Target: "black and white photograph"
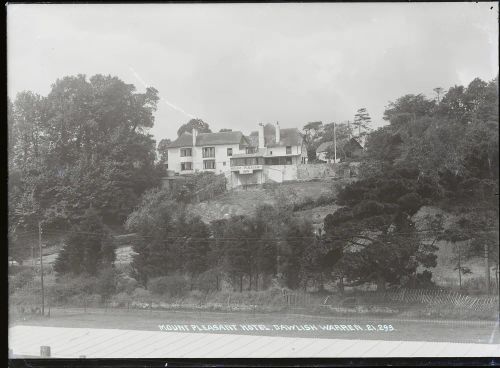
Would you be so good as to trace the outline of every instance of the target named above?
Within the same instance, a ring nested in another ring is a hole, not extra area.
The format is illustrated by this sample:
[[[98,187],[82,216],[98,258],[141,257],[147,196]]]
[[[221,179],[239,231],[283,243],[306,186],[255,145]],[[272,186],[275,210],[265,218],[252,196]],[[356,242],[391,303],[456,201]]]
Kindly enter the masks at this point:
[[[12,364],[29,359],[161,359],[163,367],[173,359],[285,358],[336,359],[483,358],[500,365],[499,292],[499,6],[497,2],[455,2],[207,3],[94,4],[6,3],[7,95],[8,354]]]

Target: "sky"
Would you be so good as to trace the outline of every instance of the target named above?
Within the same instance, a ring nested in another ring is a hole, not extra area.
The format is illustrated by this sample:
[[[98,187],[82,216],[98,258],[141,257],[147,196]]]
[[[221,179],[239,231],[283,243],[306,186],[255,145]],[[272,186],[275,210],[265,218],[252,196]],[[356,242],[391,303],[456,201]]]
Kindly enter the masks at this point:
[[[146,86],[154,86],[159,92],[160,100],[151,132],[158,141],[164,138],[175,138],[177,129],[193,117],[204,119],[214,132],[226,127],[247,134],[256,129],[258,123],[279,122],[282,128],[301,127],[310,121],[341,122],[353,119],[357,109],[365,107],[371,115],[374,127],[384,125],[383,112],[388,103],[408,93],[434,96],[433,88],[466,85],[476,77],[491,81],[498,73],[498,6],[496,2],[470,3],[325,3],[223,4],[8,4],[7,10],[8,94],[13,100],[19,91],[30,90],[46,96],[56,79],[69,75],[110,74],[136,86],[138,92],[144,92]]]

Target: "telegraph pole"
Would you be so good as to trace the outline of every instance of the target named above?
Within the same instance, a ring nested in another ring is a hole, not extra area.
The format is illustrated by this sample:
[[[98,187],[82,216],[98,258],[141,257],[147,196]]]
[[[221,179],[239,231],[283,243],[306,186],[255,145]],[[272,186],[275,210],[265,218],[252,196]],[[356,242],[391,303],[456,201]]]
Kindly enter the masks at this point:
[[[38,225],[39,231],[39,245],[40,263],[40,267],[41,287],[42,300],[41,313],[43,317],[44,315],[44,288],[43,271],[43,267],[42,248],[42,228],[41,223],[40,221]]]
[[[337,160],[336,149],[336,127],[335,122],[333,122],[333,126],[334,142],[334,162],[335,164]]]

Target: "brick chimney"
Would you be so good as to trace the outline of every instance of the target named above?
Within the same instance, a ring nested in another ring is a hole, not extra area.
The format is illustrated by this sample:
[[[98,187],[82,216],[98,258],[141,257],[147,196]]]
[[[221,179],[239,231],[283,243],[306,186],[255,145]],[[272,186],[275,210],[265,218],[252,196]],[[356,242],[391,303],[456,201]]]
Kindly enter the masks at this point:
[[[275,142],[278,143],[280,142],[280,129],[279,122],[276,122],[275,127]]]
[[[263,123],[259,123],[258,128],[258,148],[260,149],[265,147],[264,132],[264,125]]]
[[[192,139],[193,147],[196,146],[196,140],[198,133],[196,128],[193,128],[192,131]]]

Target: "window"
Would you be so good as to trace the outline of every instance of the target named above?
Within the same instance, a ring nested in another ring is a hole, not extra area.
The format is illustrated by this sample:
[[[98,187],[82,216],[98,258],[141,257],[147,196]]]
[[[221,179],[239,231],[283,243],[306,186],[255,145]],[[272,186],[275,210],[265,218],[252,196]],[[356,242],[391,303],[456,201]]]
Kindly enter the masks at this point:
[[[245,165],[249,166],[252,165],[257,165],[257,158],[253,157],[254,158],[246,158],[245,161]]]
[[[232,156],[233,152],[232,153],[232,148],[227,148],[227,156]]]
[[[255,147],[246,147],[245,152],[247,154],[249,154],[257,152],[257,148]]]
[[[291,154],[292,152],[292,147],[290,146],[286,146],[286,154]]]
[[[266,158],[265,160],[265,164],[268,165],[278,165],[280,164],[279,159],[278,157],[273,157],[271,158]]]
[[[192,149],[190,148],[182,148],[180,151],[180,156],[183,157],[188,157],[192,156]]]
[[[226,166],[226,162],[224,160],[223,165],[224,166]]]
[[[192,170],[192,162],[182,162],[181,165],[181,171]]]
[[[215,157],[215,147],[204,147],[202,151],[202,154],[203,158],[211,157]]]
[[[243,166],[244,164],[244,160],[246,159],[242,158],[232,158],[231,161],[231,166]]]
[[[270,151],[270,155],[272,155],[272,151]]]
[[[215,160],[204,160],[204,169],[215,169]]]

